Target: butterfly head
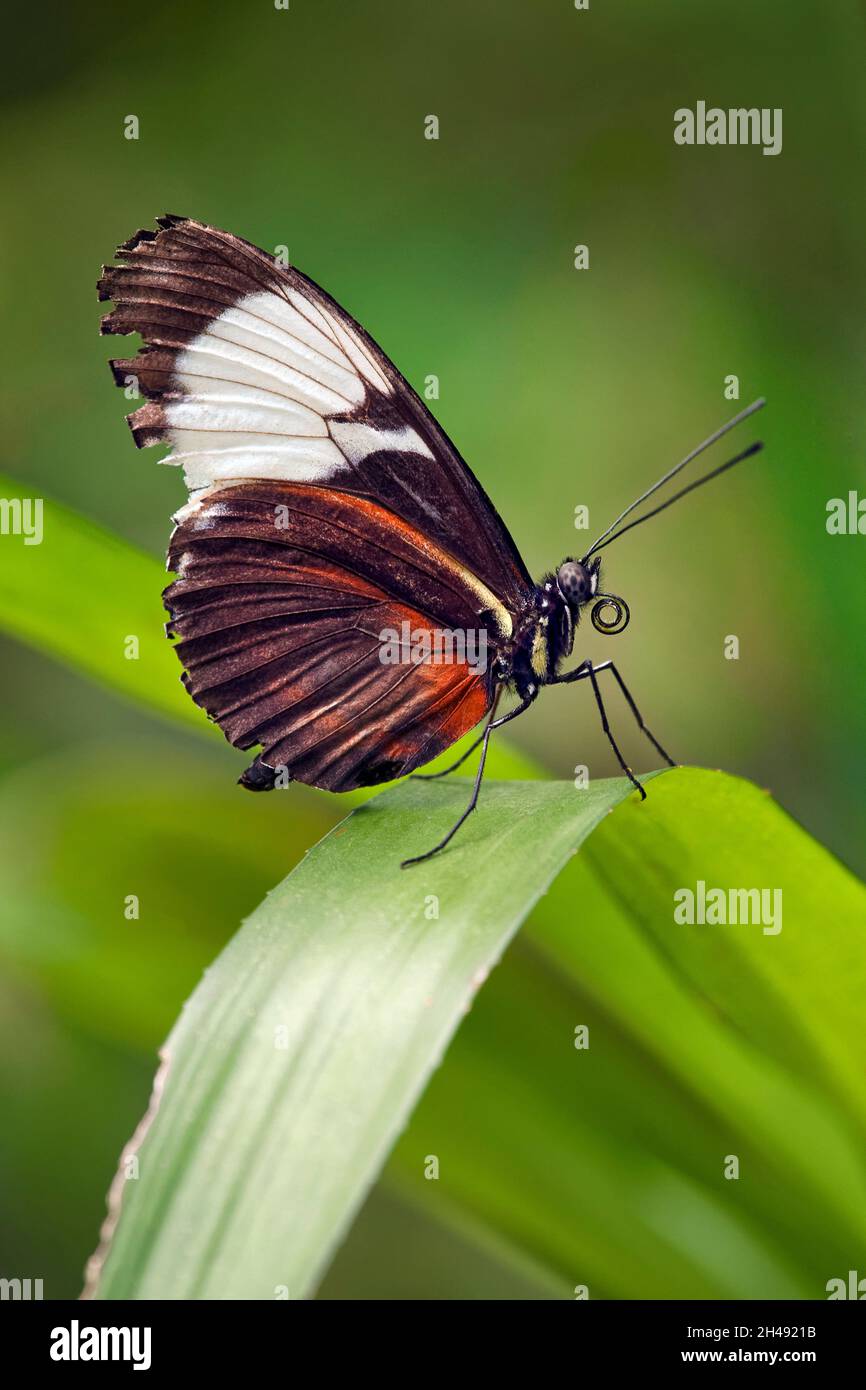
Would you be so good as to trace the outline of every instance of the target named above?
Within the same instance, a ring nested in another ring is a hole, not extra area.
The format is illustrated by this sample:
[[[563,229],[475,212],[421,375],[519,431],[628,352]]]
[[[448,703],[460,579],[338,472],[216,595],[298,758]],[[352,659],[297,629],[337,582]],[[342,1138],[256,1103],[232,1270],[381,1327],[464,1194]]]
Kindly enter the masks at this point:
[[[582,561],[567,559],[559,568],[556,575],[556,586],[561,597],[567,606],[572,623],[576,626],[582,609],[587,603],[592,602],[590,616],[593,625],[598,631],[609,635],[620,632],[627,626],[630,616],[628,606],[622,598],[600,592],[600,579],[601,559],[597,557],[587,557]]]

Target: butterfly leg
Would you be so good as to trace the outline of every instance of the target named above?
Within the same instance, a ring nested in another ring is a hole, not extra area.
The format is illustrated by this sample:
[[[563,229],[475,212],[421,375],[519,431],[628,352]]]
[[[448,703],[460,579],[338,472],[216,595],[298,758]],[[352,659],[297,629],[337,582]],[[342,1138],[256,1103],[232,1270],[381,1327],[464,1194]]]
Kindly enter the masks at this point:
[[[433,774],[424,774],[414,773],[410,774],[410,778],[420,780],[435,780],[447,776],[461,766],[465,761],[479,746],[484,740],[487,729],[494,719],[501,696],[503,686],[499,685],[495,694],[487,726],[464,753],[452,764],[448,768]]]
[[[437,845],[426,853],[406,860],[401,863],[401,868],[427,860],[439,853],[451,840],[475,808],[477,804],[484,770],[490,737],[493,731],[523,713],[534,700],[535,694],[524,699],[518,707],[500,718],[489,721],[482,736],[482,750],[471,798],[467,807],[449,831]]]
[[[589,679],[591,684],[600,716],[603,729],[622,770],[639,793],[642,799],[646,799],[646,792],[626,762],[611,731],[597,678],[597,671],[608,668],[609,663],[605,663],[599,668],[594,667],[591,660],[587,659],[581,665],[552,683],[563,684],[571,683],[583,679]]]
[[[634,716],[639,728],[646,736],[670,767],[678,766],[655,737],[645,722],[631,694],[613,661],[608,660],[593,668],[596,674],[606,670],[610,670],[618,684]]]

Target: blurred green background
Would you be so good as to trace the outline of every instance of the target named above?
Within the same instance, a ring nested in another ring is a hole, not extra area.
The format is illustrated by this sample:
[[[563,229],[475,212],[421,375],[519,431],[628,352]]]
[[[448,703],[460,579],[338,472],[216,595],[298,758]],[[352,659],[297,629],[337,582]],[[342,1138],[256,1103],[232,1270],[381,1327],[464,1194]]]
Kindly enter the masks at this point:
[[[607,584],[631,603],[632,625],[615,643],[592,634],[579,654],[616,658],[654,729],[679,760],[743,773],[762,785],[857,872],[866,869],[862,756],[865,735],[863,538],[826,534],[826,502],[864,486],[863,265],[864,22],[856,3],[595,3],[581,13],[567,0],[412,3],[189,4],[151,3],[130,22],[109,5],[51,6],[8,20],[2,111],[3,468],[27,495],[54,497],[155,557],[162,557],[183,479],[133,447],[105,362],[113,345],[97,336],[96,276],[118,242],[165,210],[192,215],[289,255],[362,321],[418,390],[430,373],[441,380],[435,412],[497,504],[534,575],[582,548],[574,507],[588,505],[595,534],[642,488],[739,407],[723,398],[725,376],[740,377],[740,405],[763,393],[770,404],[757,423],[767,452],[608,551]],[[47,1297],[77,1294],[118,1152],[145,1106],[157,1047],[201,971],[243,917],[347,806],[299,788],[280,798],[246,798],[233,784],[245,761],[195,721],[165,721],[19,642],[5,639],[0,805],[2,999],[0,1249],[2,1272],[44,1278]],[[394,1294],[394,1275],[412,1296],[520,1295],[525,1289],[455,1228],[430,1229],[386,1186],[369,1205],[331,1279],[334,1294]],[[614,772],[586,691],[562,690],[515,727],[510,741],[559,777],[585,762],[595,777]],[[784,108],[784,149],[676,147],[672,112],[702,99],[710,105]],[[637,767],[652,765],[619,708],[616,723]],[[590,269],[573,269],[574,244],[589,245]],[[141,920],[124,920],[127,894],[140,895]],[[440,140],[424,140],[425,115],[439,116]],[[126,115],[139,116],[140,139],[124,139]],[[724,659],[727,635],[739,636],[740,660]],[[103,587],[88,594],[94,611],[111,598]],[[19,561],[36,564],[50,534]],[[154,573],[152,609],[160,621],[159,577]]]

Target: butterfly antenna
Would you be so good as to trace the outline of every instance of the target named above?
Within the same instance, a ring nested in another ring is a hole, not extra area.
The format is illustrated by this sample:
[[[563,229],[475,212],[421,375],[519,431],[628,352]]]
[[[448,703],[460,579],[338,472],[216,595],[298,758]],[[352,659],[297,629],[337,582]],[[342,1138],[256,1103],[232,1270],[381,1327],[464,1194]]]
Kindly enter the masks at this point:
[[[765,405],[765,398],[761,397],[754,401],[704,440],[627,507],[618,516],[588,549],[583,558],[583,563],[604,544],[610,544],[608,539],[624,519],[675,476],[690,463],[732,429]],[[682,490],[661,507],[656,508],[641,519],[647,519],[703,482],[708,481],[755,451],[754,447],[712,472],[697,482]],[[622,534],[638,522],[634,522],[616,534]]]
[[[628,531],[661,512],[688,493],[708,482],[748,458],[761,451],[764,446],[761,441],[757,441],[731,459],[681,489],[672,496],[646,513],[632,521],[593,549],[597,550],[603,548],[622,536]]]

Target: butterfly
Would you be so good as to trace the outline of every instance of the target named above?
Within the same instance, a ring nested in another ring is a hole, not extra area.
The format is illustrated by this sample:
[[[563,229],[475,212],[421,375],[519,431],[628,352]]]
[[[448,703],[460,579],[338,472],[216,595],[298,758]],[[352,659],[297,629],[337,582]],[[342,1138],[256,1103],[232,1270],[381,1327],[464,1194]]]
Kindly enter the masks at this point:
[[[585,660],[563,672],[585,610],[601,633],[621,632],[631,616],[625,600],[602,590],[600,551],[623,533],[762,447],[751,447],[629,523],[626,518],[708,446],[764,403],[760,399],[725,424],[623,511],[585,552],[535,583],[490,499],[421,399],[358,322],[307,276],[237,236],[185,217],[168,215],[122,244],[97,284],[99,297],[116,305],[101,321],[102,334],[140,334],[144,345],[135,357],[110,362],[116,383],[146,401],[127,418],[137,447],[167,443],[172,451],[162,462],[182,467],[191,496],[175,518],[166,564],[176,577],[164,593],[168,624],[189,694],[239,750],[259,750],[238,781],[255,792],[297,781],[340,793],[410,775],[482,723],[484,728],[465,755],[482,747],[473,792],[464,813],[438,844],[403,865],[424,861],[445,847],[476,806],[491,734],[529,709],[545,685],[589,682],[612,751],[638,793],[647,795],[621,753],[609,724],[599,676],[613,677],[640,727],[663,760],[674,763],[646,725],[614,662]],[[506,690],[518,703],[505,714],[497,713]]]

